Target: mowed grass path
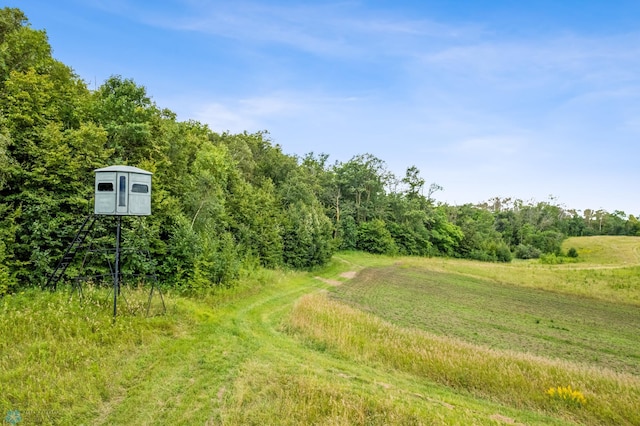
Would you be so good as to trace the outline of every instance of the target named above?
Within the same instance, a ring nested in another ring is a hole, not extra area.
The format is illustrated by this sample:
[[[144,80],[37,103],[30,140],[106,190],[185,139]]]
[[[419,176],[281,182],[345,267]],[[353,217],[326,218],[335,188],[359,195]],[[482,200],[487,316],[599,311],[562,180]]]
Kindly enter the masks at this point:
[[[461,395],[445,386],[395,370],[390,371],[339,356],[289,330],[291,308],[304,295],[321,293],[329,287],[307,274],[272,274],[268,284],[248,288],[225,299],[214,297],[199,302],[179,299],[178,310],[191,313],[195,322],[191,332],[150,346],[143,355],[131,359],[124,366],[118,392],[99,408],[99,415],[89,423],[104,425],[118,424],[301,425],[319,424],[336,425],[405,425],[495,423],[495,419],[521,418],[533,424],[553,424],[558,420],[545,414],[486,401],[471,395]]]
[[[516,419],[527,424],[564,424],[553,415],[483,399],[402,370],[388,368],[343,356],[299,334],[292,321],[298,311],[293,307],[308,294],[327,300],[323,293],[331,286],[315,278],[315,274],[266,272],[261,278],[250,280],[242,286],[198,299],[168,295],[168,315],[148,319],[127,314],[124,306],[115,325],[111,325],[108,293],[93,292],[87,303],[80,304],[63,292],[53,294],[29,292],[4,299],[0,307],[0,322],[2,327],[0,369],[0,409],[3,414],[15,409],[21,413],[22,424],[151,425],[369,425],[498,424]],[[336,261],[321,274],[327,279],[334,279],[352,266]],[[127,298],[144,303],[146,292],[130,290]]]

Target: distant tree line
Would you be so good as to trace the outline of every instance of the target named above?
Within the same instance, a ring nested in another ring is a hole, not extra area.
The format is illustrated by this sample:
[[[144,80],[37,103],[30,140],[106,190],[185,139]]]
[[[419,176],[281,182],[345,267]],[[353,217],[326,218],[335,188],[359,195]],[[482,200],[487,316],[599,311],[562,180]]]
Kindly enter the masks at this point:
[[[266,132],[233,134],[212,132],[207,126],[194,121],[178,122],[173,111],[159,108],[140,85],[129,79],[114,75],[93,91],[67,66],[53,58],[45,31],[32,29],[23,11],[6,7],[0,11],[0,295],[43,283],[61,258],[83,218],[93,211],[93,169],[115,164],[132,165],[153,172],[152,215],[143,221],[125,220],[124,243],[137,250],[126,260],[125,268],[154,269],[167,284],[186,289],[199,289],[217,285],[230,285],[239,276],[258,267],[307,269],[326,264],[336,250],[361,250],[374,253],[426,256],[451,256],[491,261],[510,261],[513,257],[534,258],[546,253],[560,254],[561,241],[569,235],[639,235],[638,219],[625,213],[587,210],[580,214],[551,202],[528,203],[496,198],[481,205],[451,206],[434,202],[434,194],[442,188],[435,184],[426,187],[417,167],[408,167],[404,177],[393,176],[383,161],[369,154],[356,155],[350,161],[329,163],[328,155],[310,153],[302,157],[285,154]]]

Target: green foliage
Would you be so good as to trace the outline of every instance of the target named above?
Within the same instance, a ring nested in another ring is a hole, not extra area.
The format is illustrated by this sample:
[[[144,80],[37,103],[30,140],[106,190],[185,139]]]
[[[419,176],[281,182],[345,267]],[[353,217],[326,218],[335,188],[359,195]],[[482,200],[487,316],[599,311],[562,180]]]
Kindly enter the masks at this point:
[[[419,198],[422,192],[425,182],[425,180],[421,177],[419,169],[415,166],[410,166],[412,167],[407,168],[405,176],[401,182],[407,186],[406,193],[407,197],[411,199]]]
[[[154,120],[160,113],[147,95],[145,87],[137,85],[132,79],[123,79],[119,76],[111,76],[94,94],[94,101],[92,114],[108,133],[107,147],[114,150],[114,159],[120,162],[136,164],[142,160],[151,156],[154,150],[154,143],[152,132]]]
[[[322,212],[319,207],[310,207],[300,202],[288,207],[284,221],[283,240],[284,245],[283,255],[285,264],[295,268],[309,268],[324,265],[329,261],[333,253],[332,230],[331,222]]]
[[[405,196],[398,194],[391,194],[388,198],[388,211],[386,223],[389,230],[398,248],[399,254],[425,256],[434,254],[435,250],[431,238],[432,234],[426,226],[433,224],[429,219],[429,213],[431,209],[426,203],[424,199],[419,197],[416,193],[410,192]]]
[[[5,7],[0,12],[0,43],[4,43],[8,34],[10,34],[20,29],[27,21],[27,17],[21,10],[17,8],[13,8]]]
[[[515,254],[516,258],[523,259],[536,259],[540,257],[542,253],[538,248],[529,245],[523,244],[519,244],[515,249]]]
[[[218,285],[222,284],[229,285],[239,276],[240,263],[234,239],[228,232],[220,236],[208,232],[203,238],[202,249],[195,261],[193,281],[189,282],[188,288],[191,290],[201,291],[209,288],[213,285]]]
[[[455,254],[461,242],[464,237],[464,233],[461,228],[447,219],[445,210],[442,206],[437,208],[433,209],[428,219],[429,222],[427,226],[431,234],[431,240],[434,246],[441,254],[451,256]]]
[[[12,276],[9,268],[6,263],[7,258],[5,246],[4,242],[0,240],[0,297],[12,292],[16,286],[16,280]]]
[[[539,258],[540,263],[544,264],[553,265],[560,264],[564,263],[565,259],[561,256],[558,256],[554,253],[548,253],[540,256],[540,260]]]
[[[401,224],[394,222],[390,222],[387,226],[400,254],[406,255],[427,256],[433,254],[432,244],[429,240],[429,235],[427,229],[415,229],[406,224]]]
[[[491,244],[485,249],[473,249],[468,253],[468,258],[476,260],[484,261],[499,262],[509,262],[512,260],[513,256],[508,246],[503,243],[498,244]]]
[[[496,260],[500,262],[509,262],[512,260],[513,256],[509,248],[506,244],[502,243],[495,247],[495,252]]]
[[[376,254],[395,254],[397,251],[397,247],[389,231],[386,227],[384,221],[378,219],[368,222],[364,222],[359,225],[358,232],[357,249],[360,250]]]
[[[165,229],[168,235],[167,236],[166,250],[163,250],[158,267],[158,272],[165,281],[171,283],[176,286],[187,286],[193,278],[194,274],[196,260],[200,253],[199,240],[197,235],[192,228],[184,215],[179,214],[169,219],[171,223],[166,223],[162,225]]]
[[[335,165],[333,169],[335,174],[335,182],[343,210],[346,209],[352,211],[357,224],[374,219],[380,218],[383,205],[382,201],[384,197],[384,187],[389,178],[384,161],[370,154],[356,156],[346,163]]]
[[[543,264],[554,265],[568,263],[574,263],[578,262],[577,257],[563,256],[562,254],[548,253],[540,256],[539,261]]]
[[[560,254],[561,250],[562,242],[565,237],[562,233],[551,230],[546,231],[538,232],[531,236],[530,243],[544,253]]]
[[[571,258],[577,258],[579,255],[577,249],[574,247],[570,247],[566,255]]]
[[[33,69],[39,72],[46,71],[46,67],[50,65],[54,61],[51,57],[51,49],[48,43],[45,31],[38,31],[24,25],[26,18],[21,11],[15,9],[5,8],[0,11],[0,21],[3,21],[0,37],[0,80],[4,82],[12,71],[21,73]]]
[[[339,246],[341,250],[355,250],[357,246],[358,238],[358,228],[355,219],[350,215],[343,218],[343,219],[339,224],[340,227],[339,232],[339,238],[340,244]]]
[[[459,226],[462,233],[462,237],[460,241],[458,251],[463,257],[467,257],[478,260],[493,261],[498,260],[496,255],[497,251],[497,247],[504,245],[502,235],[495,229],[497,220],[491,212],[467,204],[462,206],[449,208],[448,215],[454,218],[454,223]]]
[[[256,257],[264,267],[276,267],[282,265],[283,247],[280,225],[282,223],[281,210],[277,208],[277,200],[273,185],[268,180],[260,187],[256,187],[243,180],[237,180],[230,185],[228,202],[230,214],[229,223],[230,230],[239,244],[240,248],[246,255]]]

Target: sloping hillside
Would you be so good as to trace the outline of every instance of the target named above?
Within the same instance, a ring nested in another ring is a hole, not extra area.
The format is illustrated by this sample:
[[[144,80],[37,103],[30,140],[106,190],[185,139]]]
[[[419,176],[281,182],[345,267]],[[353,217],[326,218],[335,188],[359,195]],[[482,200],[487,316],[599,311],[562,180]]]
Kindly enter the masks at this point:
[[[629,256],[638,248],[634,240],[610,240],[620,248],[618,260],[599,260],[593,239],[568,240],[579,251],[578,263],[550,265],[530,261],[501,265],[437,258],[394,258],[342,252],[325,269],[311,273],[260,272],[235,287],[197,298],[168,294],[168,315],[146,318],[141,314],[148,292],[143,289],[125,289],[128,306],[112,325],[107,291],[87,289],[83,304],[67,293],[23,292],[0,301],[0,360],[1,410],[21,413],[23,424],[323,424],[342,425],[365,424],[638,424],[637,402],[640,398],[640,378],[637,369],[640,348],[623,325],[638,328],[637,306],[620,300],[638,300],[638,277]],[[608,285],[608,271],[619,271],[619,287]]]

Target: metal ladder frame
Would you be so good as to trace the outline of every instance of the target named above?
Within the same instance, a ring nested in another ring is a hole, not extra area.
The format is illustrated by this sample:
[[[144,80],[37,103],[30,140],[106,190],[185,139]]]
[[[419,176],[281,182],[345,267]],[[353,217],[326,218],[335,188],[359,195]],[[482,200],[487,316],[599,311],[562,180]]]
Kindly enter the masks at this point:
[[[96,214],[91,214],[86,217],[77,233],[54,270],[45,283],[45,288],[50,288],[55,291],[57,288],[57,284],[64,274],[67,268],[84,242],[87,236],[90,232],[97,218]]]

